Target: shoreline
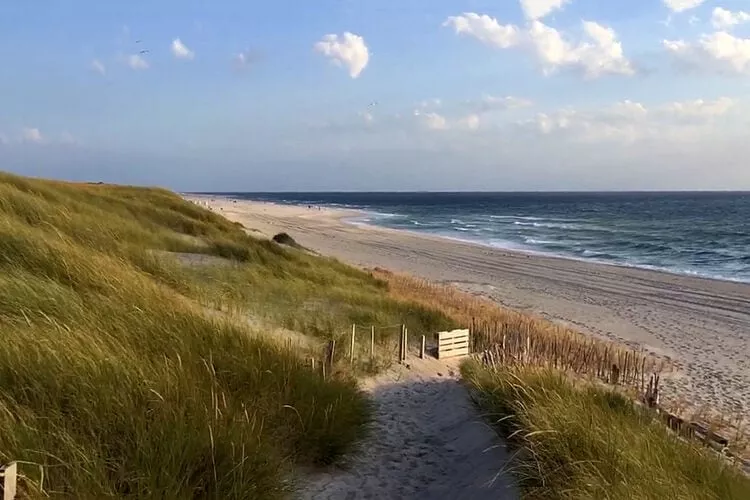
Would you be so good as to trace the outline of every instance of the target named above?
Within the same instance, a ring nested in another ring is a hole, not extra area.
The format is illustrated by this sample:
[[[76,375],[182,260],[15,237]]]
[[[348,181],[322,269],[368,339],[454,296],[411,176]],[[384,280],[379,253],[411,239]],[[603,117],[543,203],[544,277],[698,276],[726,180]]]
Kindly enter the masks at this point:
[[[621,263],[556,254],[549,252],[539,251],[531,249],[515,248],[497,245],[434,233],[414,231],[408,229],[392,228],[367,222],[348,220],[352,216],[342,215],[337,218],[343,223],[361,227],[366,227],[384,230],[391,230],[410,234],[419,237],[430,237],[500,251],[542,258],[556,259],[586,263],[594,265],[610,266],[619,268],[639,270],[649,272],[661,273],[673,276],[726,283],[733,283],[745,285],[750,285],[750,280],[725,278],[684,272],[673,271],[667,268],[654,267],[648,267],[644,265],[632,265]],[[332,211],[339,210],[332,208],[328,209]]]
[[[279,232],[286,232],[305,247],[362,268],[378,267],[456,286],[465,291],[484,296],[506,307],[541,317],[593,336],[612,340],[669,358],[679,373],[666,381],[664,397],[674,399],[688,396],[691,408],[707,407],[728,415],[750,412],[750,354],[746,348],[750,341],[750,284],[558,257],[490,247],[478,243],[457,241],[439,236],[361,223],[349,223],[344,219],[360,216],[362,211],[326,208],[309,210],[305,207],[212,196],[185,196],[193,200],[201,200],[214,210],[269,238]]]
[[[394,231],[411,234],[417,237],[436,238],[469,245],[474,245],[498,251],[535,257],[580,262],[594,265],[609,266],[625,269],[631,269],[659,273],[686,278],[744,285],[750,285],[750,279],[734,278],[703,273],[680,271],[664,267],[608,261],[562,254],[527,248],[515,247],[513,241],[508,241],[508,246],[496,245],[486,242],[431,232],[425,232],[404,228],[395,228],[357,219],[367,218],[386,214],[359,208],[348,208],[325,205],[310,205],[325,211],[331,217],[349,225],[366,228],[373,228],[388,231]],[[206,195],[202,194],[181,194],[187,198],[203,199],[208,198],[231,200],[283,207],[297,207],[302,209],[306,208],[304,204],[236,198],[231,195],[217,194]]]

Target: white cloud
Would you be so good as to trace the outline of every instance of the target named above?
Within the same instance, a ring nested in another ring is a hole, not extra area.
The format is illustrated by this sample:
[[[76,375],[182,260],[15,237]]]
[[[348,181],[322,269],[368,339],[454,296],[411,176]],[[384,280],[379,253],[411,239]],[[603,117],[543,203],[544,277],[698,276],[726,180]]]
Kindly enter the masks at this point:
[[[513,25],[502,25],[495,19],[488,16],[474,13],[466,13],[461,16],[449,17],[443,25],[453,27],[457,34],[471,36],[489,45],[502,49],[517,47],[523,48],[533,53],[540,64],[544,73],[548,75],[564,68],[569,68],[580,72],[587,78],[597,78],[608,74],[633,75],[636,69],[625,55],[622,45],[613,29],[591,21],[583,21],[583,30],[586,39],[576,43],[567,40],[562,33],[538,20],[532,20],[527,28],[523,29]]]
[[[549,113],[539,113],[533,119],[522,121],[520,125],[544,135],[556,134],[576,141],[591,142],[613,141],[628,143],[648,139],[679,141],[696,140],[714,125],[715,120],[727,115],[738,105],[735,100],[725,97],[714,100],[697,99],[688,101],[674,102],[648,107],[641,103],[626,100],[601,109],[589,110],[579,110],[572,108],[565,108]]]
[[[458,120],[459,127],[468,129],[469,130],[476,130],[479,128],[481,119],[480,119],[479,115],[475,114],[470,114]]]
[[[137,54],[134,54],[127,57],[127,63],[130,68],[134,70],[145,70],[149,68],[148,62],[141,56]]]
[[[21,139],[23,142],[36,143],[42,143],[44,140],[40,130],[38,128],[26,127],[21,130]]]
[[[439,108],[442,104],[442,100],[438,98],[435,98],[431,99],[425,100],[420,103],[419,103],[418,107],[422,109]]]
[[[418,111],[415,111],[415,116],[419,117],[426,128],[433,130],[445,130],[449,128],[447,119],[443,115],[433,112],[422,113]]]
[[[712,101],[707,101],[703,99],[698,99],[690,101],[675,102],[667,104],[661,107],[658,111],[669,116],[680,118],[691,118],[708,119],[725,115],[737,105],[737,101],[727,97],[722,97]]]
[[[723,73],[750,74],[750,39],[736,37],[725,31],[719,31],[712,34],[703,34],[698,41],[693,43],[682,40],[664,40],[663,44],[666,50],[680,63],[692,69]]]
[[[734,12],[718,7],[713,10],[711,20],[714,27],[719,30],[727,30],[739,24],[750,22],[750,13],[743,11]]]
[[[527,19],[535,20],[543,18],[552,12],[556,10],[562,9],[563,6],[571,2],[573,0],[520,0],[521,7]]]
[[[488,45],[503,49],[509,48],[519,45],[522,40],[522,30],[518,27],[514,25],[502,25],[495,19],[487,15],[482,15],[470,12],[459,16],[450,16],[443,24],[444,27],[453,27],[457,35],[468,35],[473,37]]]
[[[192,60],[195,56],[194,52],[189,49],[179,38],[174,39],[171,45],[171,51],[174,56],[179,59]]]
[[[97,59],[94,59],[91,63],[90,67],[94,71],[98,73],[103,76],[106,75],[106,66]]]
[[[476,114],[481,114],[499,110],[507,110],[528,107],[532,105],[532,101],[526,99],[513,96],[508,96],[500,97],[489,95],[484,95],[481,99],[474,101],[466,101],[467,106],[473,109]]]
[[[343,35],[329,34],[325,35],[321,40],[314,45],[314,50],[333,61],[334,64],[347,68],[351,78],[358,78],[367,66],[369,62],[369,51],[367,46],[363,37],[346,31]]]
[[[693,9],[699,6],[705,2],[705,0],[663,0],[663,2],[667,8],[676,13],[682,12]]]
[[[544,72],[548,74],[556,71],[561,68],[569,67],[582,72],[586,78],[596,78],[608,74],[633,75],[635,71],[632,64],[625,55],[621,43],[612,29],[594,22],[588,21],[583,21],[583,28],[588,40],[574,44],[566,40],[560,32],[538,21],[533,21],[529,31],[531,42],[542,65]]]

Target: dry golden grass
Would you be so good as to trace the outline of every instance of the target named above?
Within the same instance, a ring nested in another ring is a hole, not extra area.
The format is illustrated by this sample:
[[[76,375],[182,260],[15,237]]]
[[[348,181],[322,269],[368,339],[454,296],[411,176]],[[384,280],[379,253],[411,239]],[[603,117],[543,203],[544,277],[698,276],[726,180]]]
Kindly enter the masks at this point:
[[[650,355],[607,340],[600,340],[532,315],[505,308],[490,300],[463,292],[452,286],[440,285],[407,275],[394,273],[376,268],[372,275],[388,283],[391,295],[401,300],[414,302],[443,313],[460,325],[471,329],[472,352],[483,353],[484,364],[506,368],[511,367],[551,368],[564,373],[574,380],[594,381],[599,384],[614,386],[622,394],[652,405],[660,403],[651,387],[651,381],[669,371],[670,367],[666,362]],[[695,422],[728,439],[732,455],[748,458],[748,432],[743,415],[721,415],[706,407],[696,408],[687,404],[671,404],[663,407],[665,421],[673,422],[674,415],[689,423]],[[672,400],[684,401],[683,395]],[[686,428],[684,432],[689,435],[693,431]]]
[[[626,386],[644,389],[650,375],[663,371],[664,363],[643,353],[609,341],[596,339],[541,318],[502,307],[492,301],[463,292],[451,286],[440,285],[406,275],[392,273],[378,269],[372,274],[388,283],[392,295],[402,300],[415,302],[441,312],[463,326],[471,329],[472,352],[486,352],[504,364],[521,364],[553,367],[579,376],[594,377]]]

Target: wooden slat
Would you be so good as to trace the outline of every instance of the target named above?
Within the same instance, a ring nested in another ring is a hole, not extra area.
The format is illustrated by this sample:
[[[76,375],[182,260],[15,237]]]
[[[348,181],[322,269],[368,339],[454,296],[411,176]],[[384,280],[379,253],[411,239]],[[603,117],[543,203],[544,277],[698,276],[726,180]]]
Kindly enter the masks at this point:
[[[457,339],[453,340],[454,339],[446,341],[442,341],[438,343],[439,347],[455,345],[462,344],[468,344],[468,339]]]
[[[438,359],[443,359],[453,357],[461,356],[469,354],[469,348],[465,346],[465,348],[454,350],[448,352],[444,352],[438,351]]]
[[[447,348],[451,348],[467,346],[470,344],[467,340],[461,340],[459,341],[453,341],[449,342],[441,343],[437,346],[441,349]]]
[[[463,330],[455,330],[448,332],[438,332],[438,340],[449,339],[464,337],[468,337],[469,333],[468,328]]]

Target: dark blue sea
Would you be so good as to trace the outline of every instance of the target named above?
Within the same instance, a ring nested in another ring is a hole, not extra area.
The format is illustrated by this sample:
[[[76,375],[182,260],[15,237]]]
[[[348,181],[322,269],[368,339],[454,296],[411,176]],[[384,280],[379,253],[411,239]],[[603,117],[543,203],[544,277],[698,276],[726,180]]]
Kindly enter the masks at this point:
[[[289,204],[355,208],[363,211],[363,216],[350,221],[442,236],[502,248],[619,265],[661,270],[677,273],[726,280],[750,282],[750,193],[273,193],[222,193],[233,197]]]

